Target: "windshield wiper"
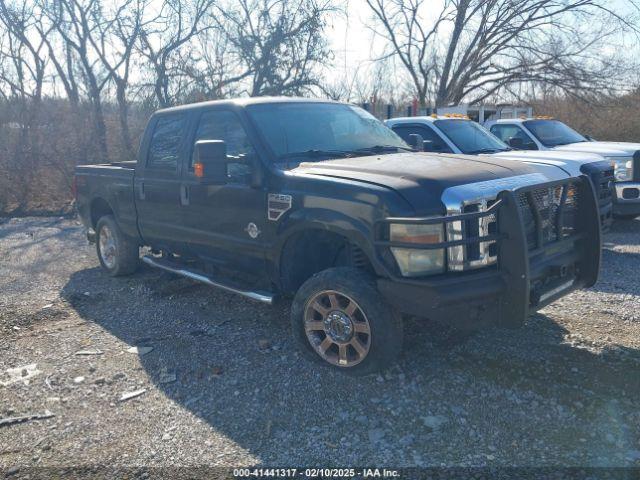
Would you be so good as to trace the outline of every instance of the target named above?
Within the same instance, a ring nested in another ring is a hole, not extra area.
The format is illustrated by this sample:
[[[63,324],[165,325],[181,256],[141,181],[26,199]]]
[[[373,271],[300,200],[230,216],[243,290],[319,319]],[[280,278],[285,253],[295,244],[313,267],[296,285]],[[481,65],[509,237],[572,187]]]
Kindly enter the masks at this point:
[[[300,157],[313,158],[332,156],[337,157],[344,158],[352,156],[351,151],[334,150],[310,149],[305,151],[297,152],[292,152],[281,155],[277,158],[280,160],[283,160]]]
[[[560,146],[567,145],[575,143],[584,143],[589,141],[587,140],[577,140],[579,141],[562,142],[553,144],[553,145],[550,146]]]
[[[511,150],[509,149],[505,150],[501,149],[491,148],[484,148],[482,149],[474,150],[466,152],[468,154],[474,155],[479,154],[488,154]]]
[[[414,148],[400,146],[388,145],[376,145],[374,146],[361,148],[352,150],[351,153],[367,153],[376,154],[380,153],[391,152],[401,150],[414,152]]]

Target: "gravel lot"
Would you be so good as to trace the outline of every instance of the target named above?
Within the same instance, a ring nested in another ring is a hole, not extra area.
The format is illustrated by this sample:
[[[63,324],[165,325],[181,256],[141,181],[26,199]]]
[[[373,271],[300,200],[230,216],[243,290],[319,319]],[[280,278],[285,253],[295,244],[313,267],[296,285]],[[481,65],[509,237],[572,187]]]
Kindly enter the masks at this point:
[[[268,307],[145,267],[132,277],[112,279],[100,271],[93,246],[88,246],[77,221],[57,218],[5,219],[0,226],[0,382],[0,418],[49,413],[55,416],[0,426],[0,467],[92,465],[167,466],[220,465],[337,466],[362,465],[421,466],[640,466],[640,221],[619,222],[607,236],[601,280],[593,289],[577,292],[548,307],[519,330],[490,329],[466,339],[438,325],[413,321],[407,323],[408,338],[403,359],[383,374],[356,379],[310,364],[296,353],[288,328],[288,304]],[[141,395],[121,402],[123,394],[145,389]],[[14,377],[6,370],[36,364],[34,370],[20,368]]]

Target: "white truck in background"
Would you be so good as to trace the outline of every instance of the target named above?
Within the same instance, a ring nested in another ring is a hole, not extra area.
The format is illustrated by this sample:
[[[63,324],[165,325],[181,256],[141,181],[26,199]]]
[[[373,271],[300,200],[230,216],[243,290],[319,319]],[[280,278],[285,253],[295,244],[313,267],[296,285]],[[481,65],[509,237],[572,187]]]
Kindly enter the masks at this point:
[[[482,126],[463,115],[454,114],[387,119],[385,124],[408,143],[413,142],[412,135],[419,135],[424,141],[423,150],[440,153],[487,155],[534,165],[540,170],[562,170],[569,176],[587,175],[593,182],[598,199],[602,226],[607,228],[612,220],[612,206],[613,194],[612,189],[614,170],[610,162],[599,154],[564,151],[517,151],[502,141]]]
[[[565,124],[550,117],[530,117],[526,118],[493,120],[485,123],[485,127],[489,129],[495,135],[514,149],[531,151],[535,154],[545,153],[549,151],[561,154],[572,152],[600,155],[613,165],[615,170],[615,183],[613,203],[613,215],[620,217],[634,218],[640,214],[640,143],[610,142],[595,141],[588,136],[580,134]]]

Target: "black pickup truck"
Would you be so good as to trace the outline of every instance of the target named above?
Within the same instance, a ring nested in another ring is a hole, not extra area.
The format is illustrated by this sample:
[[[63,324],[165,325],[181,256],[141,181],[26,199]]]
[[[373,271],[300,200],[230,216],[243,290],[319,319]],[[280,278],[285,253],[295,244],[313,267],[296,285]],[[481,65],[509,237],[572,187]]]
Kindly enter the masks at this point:
[[[292,295],[291,320],[293,334],[309,357],[352,373],[364,374],[386,367],[401,350],[403,331],[402,314],[476,326],[497,323],[506,326],[520,326],[528,315],[574,289],[592,285],[596,281],[600,262],[601,242],[597,202],[588,177],[552,178],[528,165],[508,160],[415,152],[394,133],[359,107],[334,102],[284,98],[258,98],[201,103],[162,110],[152,116],[144,133],[137,161],[76,167],[77,208],[104,269],[113,276],[134,273],[140,262],[140,247],[150,247],[142,262],[266,303]]]

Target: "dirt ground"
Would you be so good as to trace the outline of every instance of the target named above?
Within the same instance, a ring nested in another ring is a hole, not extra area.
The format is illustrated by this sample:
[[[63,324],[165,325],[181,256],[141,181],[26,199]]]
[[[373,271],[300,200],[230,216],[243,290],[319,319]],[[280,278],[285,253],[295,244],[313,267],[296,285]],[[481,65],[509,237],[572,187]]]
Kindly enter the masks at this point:
[[[298,355],[289,332],[288,305],[265,306],[145,267],[127,278],[110,278],[100,270],[93,246],[88,245],[77,221],[58,218],[4,219],[0,232],[0,469],[16,474],[28,467],[117,465],[124,466],[345,466],[362,465],[415,466],[544,466],[621,467],[640,466],[640,221],[618,222],[606,237],[601,280],[595,287],[569,295],[534,316],[519,330],[488,329],[469,338],[430,322],[408,321],[405,352],[399,363],[380,374],[356,379],[310,363]]]

